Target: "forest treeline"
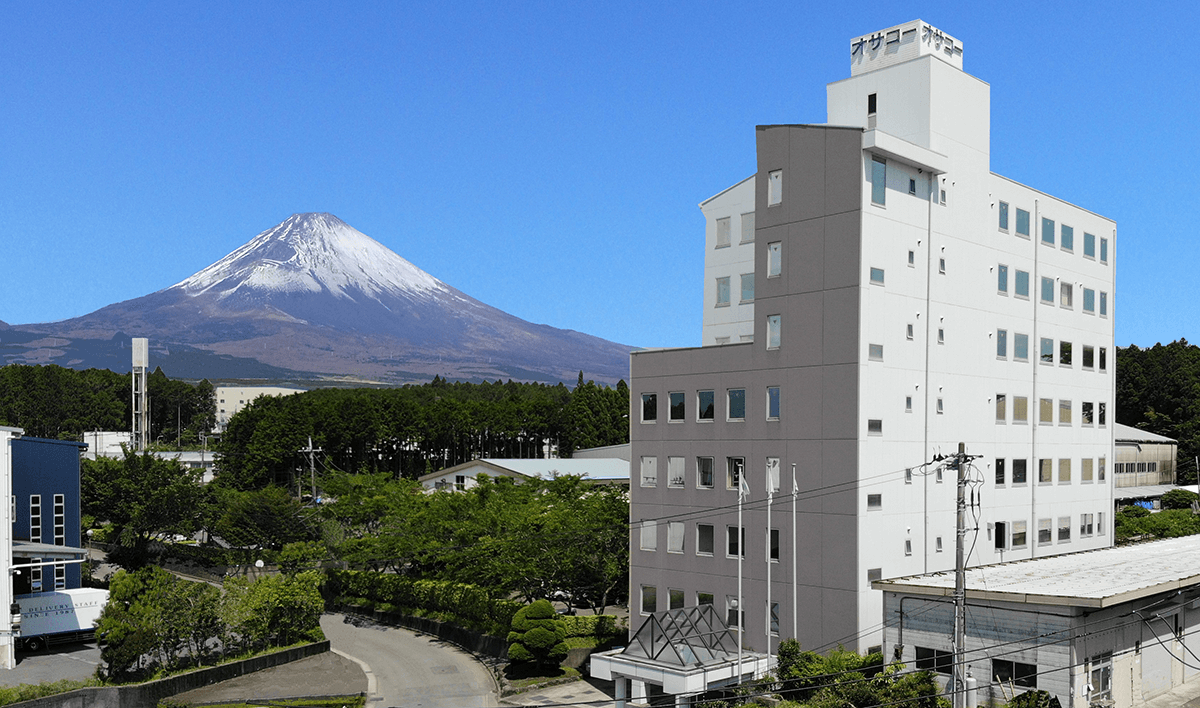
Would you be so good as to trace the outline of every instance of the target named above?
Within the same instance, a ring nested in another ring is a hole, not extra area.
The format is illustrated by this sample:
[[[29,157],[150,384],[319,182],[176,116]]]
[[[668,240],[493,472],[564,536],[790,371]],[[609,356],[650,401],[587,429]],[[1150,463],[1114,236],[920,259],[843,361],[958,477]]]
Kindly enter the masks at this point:
[[[274,484],[294,490],[307,485],[311,462],[318,459],[322,468],[355,473],[385,473],[393,478],[411,478],[483,457],[544,458],[550,445],[562,457],[569,457],[573,450],[628,442],[629,389],[622,380],[614,389],[581,380],[574,387],[520,382],[454,383],[438,378],[427,384],[385,389],[321,389],[288,396],[259,398],[230,419],[219,446],[218,477],[223,485],[239,489],[257,489]],[[310,437],[315,450],[312,461],[306,451]]]
[[[1148,348],[1130,347],[1117,349],[1115,405],[1117,422],[1178,440],[1177,479],[1178,484],[1195,484],[1197,479],[1196,458],[1200,453],[1200,348],[1182,339],[1166,345],[1158,344]]]

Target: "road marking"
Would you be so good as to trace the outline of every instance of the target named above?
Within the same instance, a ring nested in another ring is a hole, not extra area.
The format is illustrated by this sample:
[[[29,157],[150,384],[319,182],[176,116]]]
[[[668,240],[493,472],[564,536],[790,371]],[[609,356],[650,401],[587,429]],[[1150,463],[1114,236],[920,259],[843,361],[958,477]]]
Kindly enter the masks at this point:
[[[331,648],[330,651],[338,655],[359,665],[366,675],[367,681],[367,693],[369,701],[376,701],[382,699],[377,694],[377,684],[375,676],[369,665],[365,662],[340,650]]]

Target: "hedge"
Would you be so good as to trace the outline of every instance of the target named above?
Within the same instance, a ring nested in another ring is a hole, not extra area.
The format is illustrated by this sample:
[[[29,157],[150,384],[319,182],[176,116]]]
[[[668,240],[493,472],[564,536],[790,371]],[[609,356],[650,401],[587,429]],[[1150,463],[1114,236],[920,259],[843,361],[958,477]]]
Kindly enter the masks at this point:
[[[567,615],[559,617],[565,622],[567,638],[580,637],[595,637],[601,640],[618,635],[624,634],[627,629],[623,626],[618,626],[617,617],[613,615]]]
[[[369,571],[331,570],[326,572],[325,593],[327,598],[338,598],[353,604],[355,600],[365,601],[372,607],[446,619],[466,628],[480,631],[499,637],[506,637],[514,615],[524,604],[512,600],[492,598],[487,591],[476,586],[445,581],[417,580],[392,574],[381,574]]]

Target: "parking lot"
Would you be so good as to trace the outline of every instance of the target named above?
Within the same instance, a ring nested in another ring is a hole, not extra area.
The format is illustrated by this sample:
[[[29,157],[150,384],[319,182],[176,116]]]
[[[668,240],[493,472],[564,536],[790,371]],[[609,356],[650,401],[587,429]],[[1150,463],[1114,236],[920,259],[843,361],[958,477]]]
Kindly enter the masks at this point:
[[[80,680],[93,676],[96,668],[100,661],[100,651],[94,642],[58,645],[36,653],[17,652],[17,667],[10,671],[0,670],[0,685],[7,686],[22,684],[35,684],[66,679]]]

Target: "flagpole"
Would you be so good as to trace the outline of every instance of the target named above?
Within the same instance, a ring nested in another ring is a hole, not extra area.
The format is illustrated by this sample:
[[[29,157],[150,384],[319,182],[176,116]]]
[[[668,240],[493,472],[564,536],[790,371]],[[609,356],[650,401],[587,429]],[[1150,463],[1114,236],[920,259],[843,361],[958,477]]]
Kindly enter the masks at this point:
[[[793,633],[792,638],[798,641],[798,604],[797,599],[798,595],[797,574],[797,520],[796,511],[798,492],[798,486],[796,480],[796,464],[792,463],[791,467],[793,484],[792,499],[793,540],[792,547],[793,552],[792,567],[793,605],[792,609],[793,625]]]

